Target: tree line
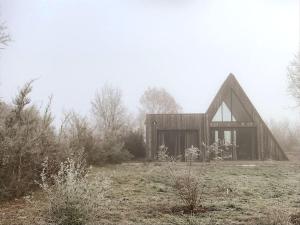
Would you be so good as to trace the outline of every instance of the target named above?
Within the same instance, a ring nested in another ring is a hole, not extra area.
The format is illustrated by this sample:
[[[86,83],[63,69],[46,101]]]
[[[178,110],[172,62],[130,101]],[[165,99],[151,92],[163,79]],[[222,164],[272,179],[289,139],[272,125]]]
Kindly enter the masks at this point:
[[[28,81],[19,91],[11,103],[0,99],[0,201],[22,196],[38,187],[43,161],[47,158],[48,174],[54,174],[59,170],[60,164],[70,158],[77,162],[86,161],[86,165],[103,165],[109,163],[118,163],[132,159],[145,158],[145,147],[142,124],[146,113],[156,113],[177,112],[181,108],[175,100],[164,88],[148,88],[140,98],[140,112],[138,118],[132,118],[122,99],[122,93],[119,88],[105,85],[96,93],[91,105],[92,119],[72,111],[66,113],[58,129],[56,129],[53,122],[54,118],[51,111],[52,97],[50,97],[45,107],[41,108],[32,103],[30,95],[33,88],[34,81]],[[0,23],[0,48],[4,49],[11,40],[5,25]]]

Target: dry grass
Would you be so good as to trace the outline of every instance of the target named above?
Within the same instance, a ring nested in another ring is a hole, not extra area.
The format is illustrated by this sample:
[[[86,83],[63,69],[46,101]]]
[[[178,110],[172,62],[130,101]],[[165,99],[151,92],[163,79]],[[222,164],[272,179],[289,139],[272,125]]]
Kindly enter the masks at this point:
[[[180,207],[180,203],[176,201],[177,199],[165,172],[164,163],[157,164],[153,163],[148,164],[132,163],[101,168],[93,168],[92,173],[96,174],[101,171],[111,175],[113,182],[110,196],[111,204],[99,217],[95,224],[120,224],[124,225],[131,224],[145,225],[150,224],[219,224],[260,224],[263,218],[270,216],[270,212],[276,210],[289,215],[300,210],[300,163],[282,162],[269,162],[221,162],[205,164],[206,173],[205,177],[206,185],[203,198],[201,202],[207,211],[191,216],[183,215],[179,212],[174,213],[171,209],[175,207]],[[0,225],[29,224],[41,224],[41,213],[44,206],[42,193],[36,192],[33,196],[33,204],[22,200],[14,201],[0,205]],[[193,171],[200,174],[203,164],[197,163],[193,165]],[[179,163],[177,170],[181,169],[184,165]]]

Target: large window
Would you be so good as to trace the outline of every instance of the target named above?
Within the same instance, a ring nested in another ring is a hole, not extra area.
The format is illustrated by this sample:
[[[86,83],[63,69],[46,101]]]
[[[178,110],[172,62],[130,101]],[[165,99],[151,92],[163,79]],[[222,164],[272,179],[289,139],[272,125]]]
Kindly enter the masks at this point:
[[[217,121],[221,122],[219,121],[223,122],[236,121],[235,117],[234,116],[231,111],[225,103],[226,102],[222,102],[222,103],[219,108],[212,120],[213,121],[217,122]]]
[[[237,133],[236,129],[218,129],[214,128],[212,131],[211,136],[213,142],[218,143],[235,144],[237,143]]]
[[[249,114],[245,109],[243,105],[235,93],[231,88],[225,96],[219,107],[212,120],[214,122],[233,122],[237,121],[244,122],[250,122],[251,118]]]

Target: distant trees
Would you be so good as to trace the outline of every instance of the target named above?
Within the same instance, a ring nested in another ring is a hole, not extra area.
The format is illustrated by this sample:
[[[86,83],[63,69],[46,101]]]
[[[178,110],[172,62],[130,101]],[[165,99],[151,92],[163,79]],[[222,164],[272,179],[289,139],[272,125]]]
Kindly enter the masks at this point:
[[[97,124],[97,130],[100,138],[99,143],[99,147],[94,158],[99,163],[107,162],[114,163],[118,163],[129,159],[133,156],[124,148],[124,138],[126,134],[127,130],[126,131],[128,119],[127,112],[123,104],[121,91],[119,88],[115,88],[111,86],[105,85],[100,91],[96,93],[94,100],[92,102],[92,110],[94,118]]]
[[[126,113],[127,113],[122,101],[122,94],[120,89],[111,86],[105,85],[100,91],[96,93],[94,100],[92,102],[92,110],[94,118],[97,124],[97,128],[102,137],[109,135],[119,135],[125,127],[126,123]]]
[[[288,79],[289,83],[288,90],[290,94],[294,97],[297,102],[298,106],[300,106],[300,52],[299,54],[295,56],[294,60],[292,61],[288,67]]]
[[[90,125],[87,118],[82,116],[75,112],[71,111],[65,115],[59,130],[58,137],[58,142],[61,149],[60,151],[69,156],[75,159],[81,158],[82,156],[86,157],[88,163],[93,163],[94,158],[93,156],[97,148],[97,142],[93,130]]]
[[[271,120],[270,123],[270,128],[272,132],[278,141],[281,146],[285,149],[290,152],[295,150],[299,148],[300,144],[299,133],[300,135],[300,125],[298,124],[292,123],[288,120],[286,119],[284,120],[279,121]]]
[[[7,28],[4,23],[0,21],[0,49],[3,49],[11,40],[10,36],[7,31]]]
[[[155,88],[148,88],[141,97],[140,99],[141,111],[145,113],[176,113],[181,112],[182,108],[176,101],[173,96],[169,93],[163,88],[157,88],[153,87]]]
[[[300,146],[300,141],[299,137],[300,131],[300,125],[298,124],[293,126],[288,122],[290,121],[284,121],[280,123],[275,123],[271,124],[271,128],[275,135],[281,143],[285,147],[289,150]],[[296,101],[298,107],[300,107],[300,51],[294,58],[293,60],[288,67],[288,75],[287,73],[289,85],[288,86],[288,92],[293,96]]]
[[[140,130],[143,134],[144,136],[144,131],[143,126],[144,128],[145,117],[147,113],[178,113],[182,111],[182,107],[178,104],[173,96],[163,88],[150,87],[148,88],[147,88],[143,94],[140,99],[140,103],[139,114],[138,118]]]

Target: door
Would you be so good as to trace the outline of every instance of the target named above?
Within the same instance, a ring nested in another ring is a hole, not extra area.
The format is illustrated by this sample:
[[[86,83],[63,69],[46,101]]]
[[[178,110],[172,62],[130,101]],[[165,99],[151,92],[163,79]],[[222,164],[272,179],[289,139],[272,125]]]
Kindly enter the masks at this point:
[[[240,160],[252,160],[257,159],[256,149],[256,135],[255,128],[239,128],[237,134],[237,158]]]

